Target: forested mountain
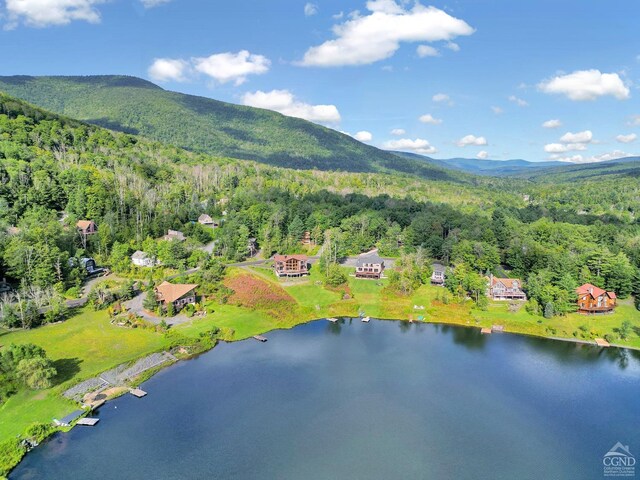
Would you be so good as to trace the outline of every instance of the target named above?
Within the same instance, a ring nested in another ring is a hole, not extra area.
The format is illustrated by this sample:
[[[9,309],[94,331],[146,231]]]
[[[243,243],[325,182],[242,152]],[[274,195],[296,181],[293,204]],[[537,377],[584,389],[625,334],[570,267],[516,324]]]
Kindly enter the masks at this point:
[[[362,143],[345,134],[301,119],[285,116],[272,111],[222,102],[207,98],[167,91],[152,83],[135,77],[119,76],[53,77],[13,76],[0,78],[0,90],[51,111],[126,133],[135,134],[198,152],[207,153],[215,156],[251,160],[278,166],[301,169],[337,170],[358,172],[397,171],[413,174],[424,178],[459,179],[459,175],[420,161],[399,158],[393,154]]]

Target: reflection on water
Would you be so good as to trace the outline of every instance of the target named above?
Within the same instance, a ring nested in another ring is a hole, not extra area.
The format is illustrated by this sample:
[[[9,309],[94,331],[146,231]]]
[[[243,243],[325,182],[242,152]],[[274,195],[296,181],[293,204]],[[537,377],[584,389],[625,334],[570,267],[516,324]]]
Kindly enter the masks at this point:
[[[94,428],[77,427],[67,434],[59,434],[33,451],[13,473],[11,479],[218,479],[340,479],[345,478],[392,479],[450,478],[454,479],[603,478],[601,458],[618,440],[635,451],[640,450],[639,417],[640,357],[637,352],[504,334],[481,335],[478,329],[430,324],[341,318],[337,322],[317,321],[288,330],[270,332],[266,344],[251,340],[221,345],[194,360],[179,363],[159,373],[142,386],[150,395],[140,400],[127,395],[107,404],[99,410],[100,423]]]

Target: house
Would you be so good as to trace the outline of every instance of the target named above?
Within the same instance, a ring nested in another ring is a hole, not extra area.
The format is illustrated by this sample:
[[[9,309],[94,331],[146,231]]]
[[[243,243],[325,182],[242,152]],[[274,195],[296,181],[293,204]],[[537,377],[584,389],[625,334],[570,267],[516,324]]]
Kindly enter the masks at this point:
[[[381,278],[385,267],[384,260],[375,253],[370,253],[359,256],[356,261],[356,277],[359,278],[380,279]]]
[[[186,240],[186,238],[183,232],[169,229],[167,234],[161,238],[164,240],[167,241],[177,241],[182,242]]]
[[[302,236],[301,241],[302,245],[310,245],[313,243],[311,239],[311,235],[310,231],[305,231]]]
[[[168,304],[172,303],[176,312],[180,310],[187,304],[195,304],[196,300],[195,289],[199,286],[196,284],[172,284],[164,280],[160,285],[155,288],[157,301],[161,303],[163,308],[167,308]]]
[[[526,295],[522,289],[522,283],[519,279],[501,278],[497,278],[491,275],[488,280],[488,296],[494,300],[526,300]]]
[[[211,216],[207,214],[203,214],[199,216],[198,221],[201,225],[207,226],[212,228],[216,228],[219,227],[219,223],[217,221],[213,220]]]
[[[255,238],[248,238],[247,249],[250,257],[252,257],[258,253],[258,246],[257,239]]]
[[[578,313],[589,314],[609,313],[613,312],[616,306],[617,297],[615,292],[608,292],[605,290],[588,283],[577,288],[576,292],[578,296]]]
[[[437,263],[433,263],[432,268],[431,285],[444,286],[446,273],[446,268],[444,265]]]
[[[131,256],[132,263],[136,266],[143,267],[152,267],[156,265],[158,261],[156,261],[146,253],[142,251],[138,250]]]
[[[97,233],[97,226],[94,221],[90,220],[79,220],[76,224],[77,229],[80,234],[85,236]]]
[[[274,266],[275,272],[278,277],[297,277],[309,274],[308,273],[308,259],[306,255],[274,255]]]
[[[105,268],[98,266],[93,258],[83,257],[79,261],[81,267],[86,271],[87,275],[94,275],[105,272]],[[71,267],[76,267],[76,257],[70,257],[67,264]]]

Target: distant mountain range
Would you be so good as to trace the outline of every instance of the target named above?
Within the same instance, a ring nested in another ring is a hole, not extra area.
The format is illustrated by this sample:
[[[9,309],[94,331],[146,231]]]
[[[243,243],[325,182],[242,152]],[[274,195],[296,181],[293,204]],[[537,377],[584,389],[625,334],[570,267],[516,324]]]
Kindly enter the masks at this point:
[[[167,91],[152,83],[136,77],[108,75],[107,76],[45,77],[20,76],[0,77],[0,90],[50,111],[114,130],[135,134],[190,150],[225,157],[257,161],[273,165],[301,169],[338,170],[357,172],[400,172],[426,178],[456,181],[467,181],[463,176],[434,164],[406,157],[400,158],[392,153],[364,144],[347,135],[302,119],[285,116],[276,112],[218,101],[213,99]]]
[[[467,172],[479,175],[506,176],[517,175],[530,170],[564,166],[569,165],[565,162],[552,161],[534,162],[520,159],[504,160],[486,160],[466,158],[436,159],[426,156],[412,153],[402,152],[393,152],[396,154],[405,158],[425,161],[435,166]]]

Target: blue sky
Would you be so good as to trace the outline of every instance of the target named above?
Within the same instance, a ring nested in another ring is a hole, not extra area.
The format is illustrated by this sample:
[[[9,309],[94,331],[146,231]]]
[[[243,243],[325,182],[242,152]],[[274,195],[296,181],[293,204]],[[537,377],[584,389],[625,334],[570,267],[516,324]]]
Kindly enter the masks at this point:
[[[633,0],[611,2],[584,0],[493,1],[455,0],[416,3],[390,0],[330,0],[294,1],[237,0],[233,2],[182,0],[0,0],[0,29],[1,74],[61,75],[128,74],[149,79],[167,89],[268,108],[315,121],[353,135],[374,146],[407,150],[442,158],[459,156],[498,159],[594,161],[640,153],[640,37],[638,33],[640,2]]]

